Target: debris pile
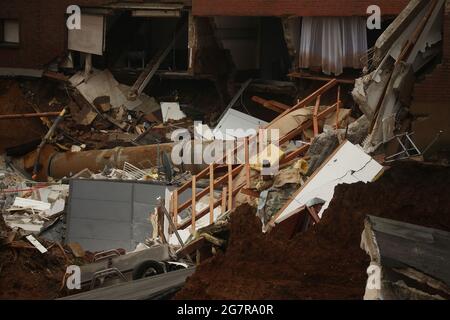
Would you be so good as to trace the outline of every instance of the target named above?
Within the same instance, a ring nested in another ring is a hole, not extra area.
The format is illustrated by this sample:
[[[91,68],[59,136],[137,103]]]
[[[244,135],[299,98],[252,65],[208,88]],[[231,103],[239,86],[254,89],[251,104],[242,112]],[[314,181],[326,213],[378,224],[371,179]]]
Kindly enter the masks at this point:
[[[166,3],[163,10],[153,4],[107,4],[86,10],[83,28],[80,32],[68,31],[67,52],[39,73],[39,79],[20,78],[0,80],[0,298],[54,298],[71,295],[70,300],[116,296],[131,299],[169,298],[175,294],[177,299],[443,299],[449,298],[447,239],[450,227],[449,200],[445,191],[450,181],[449,160],[432,158],[430,148],[438,142],[442,131],[424,148],[417,146],[412,128],[415,120],[410,110],[415,85],[446,55],[443,16],[449,14],[444,0],[411,0],[402,13],[387,25],[377,41],[368,38],[362,17],[325,17],[264,19],[242,29],[214,17],[206,19],[187,14],[191,8],[184,4]],[[268,48],[266,30],[276,30],[271,41],[280,36],[279,48],[263,49],[254,60],[241,46],[256,35],[254,47]],[[67,280],[71,267],[79,268],[81,289],[73,290]],[[321,59],[308,61],[311,52],[324,45]],[[323,50],[334,36],[338,37],[336,50]],[[343,26],[343,30],[324,30],[334,24]],[[279,23],[279,28],[267,27],[268,20]],[[140,31],[127,40],[132,28]],[[375,45],[366,52],[368,39]],[[108,20],[99,12],[110,12]],[[379,287],[372,287],[374,276]]]
[[[399,164],[391,168],[376,182],[336,186],[334,197],[322,220],[304,234],[299,234],[290,239],[286,239],[286,233],[275,230],[267,235],[261,234],[261,222],[255,216],[255,210],[247,205],[239,207],[231,216],[231,227],[229,244],[225,252],[219,254],[197,267],[197,272],[189,278],[187,284],[177,295],[176,299],[360,299],[364,296],[369,258],[360,247],[361,233],[364,228],[364,219],[368,214],[439,229],[450,231],[450,203],[444,187],[450,182],[450,168],[430,165],[413,164]]]

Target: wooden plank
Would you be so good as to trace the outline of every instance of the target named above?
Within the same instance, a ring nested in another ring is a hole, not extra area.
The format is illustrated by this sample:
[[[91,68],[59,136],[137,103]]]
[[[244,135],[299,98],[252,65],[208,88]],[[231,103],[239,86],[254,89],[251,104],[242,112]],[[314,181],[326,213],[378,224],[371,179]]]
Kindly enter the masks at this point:
[[[341,86],[338,86],[337,100],[336,115],[336,125],[335,123],[336,129],[339,129],[339,117],[341,101]]]
[[[280,138],[279,144],[280,146],[287,142],[291,140],[295,137],[301,133],[305,130],[311,127],[313,124],[312,120],[308,120],[304,122],[300,126],[293,130],[282,138],[281,140]]]
[[[233,210],[233,197],[232,193],[233,187],[233,182],[232,167],[232,163],[231,158],[229,158],[228,165],[228,191],[229,189],[228,198],[228,210]]]
[[[325,118],[329,115],[335,111],[338,105],[337,103],[336,103],[325,110],[318,114],[317,118],[319,119],[317,120],[321,120]]]
[[[217,179],[214,183],[214,187],[221,184],[226,182],[228,177],[228,174]],[[209,193],[209,185],[208,187],[204,189],[197,194],[196,199],[197,200],[201,198]],[[184,203],[178,208],[178,212],[180,212],[186,209],[190,206],[191,201],[189,200]],[[233,177],[237,175],[244,167],[244,165],[239,165],[239,166],[233,169],[232,174]],[[209,171],[209,168],[207,168],[207,171]],[[190,181],[189,184],[191,183]]]
[[[320,101],[321,97],[319,94],[316,99],[316,103],[313,112],[313,127],[314,137],[316,137],[319,133],[318,115],[320,105]]]
[[[318,95],[321,95],[332,88],[337,85],[337,80],[333,79],[320,88],[310,95],[299,102],[291,108],[292,109],[287,110],[272,121],[266,128],[270,128],[271,125],[291,112],[306,106],[316,99]]]
[[[318,215],[313,207],[306,207],[306,208],[308,212],[315,222],[316,223],[320,222],[320,219]]]
[[[173,211],[173,217],[174,225],[177,226],[178,224],[178,191],[176,188],[173,193],[173,207],[172,205]]]
[[[246,185],[244,183],[242,184],[236,188],[235,188],[231,194],[231,198],[241,191],[240,190]],[[204,209],[199,213],[198,213],[196,218],[199,219],[201,218],[209,212],[209,208],[208,207]],[[192,223],[189,221],[184,222],[186,223],[181,224],[178,228],[178,230],[182,230],[187,228]],[[214,208],[215,208],[220,205],[221,201],[221,199],[218,199],[214,204]]]
[[[209,198],[210,218],[210,223],[211,225],[214,221],[214,165],[212,164],[210,164],[209,169],[209,179],[210,183],[209,185],[210,193]]]
[[[289,113],[306,105],[325,92],[334,87],[337,83],[336,79],[333,79],[320,88],[315,92],[304,99],[290,109],[284,112],[271,122],[271,124]],[[280,139],[279,144],[281,145],[290,140],[306,129],[313,125],[312,121],[308,120],[299,127],[295,129]],[[188,189],[190,185],[190,181],[181,186],[178,190],[180,194]],[[219,185],[226,181],[228,174],[223,177],[218,179],[214,184],[214,186]],[[189,207],[191,201],[187,201],[178,208],[179,212]],[[206,168],[197,175],[197,179],[207,174],[210,168]],[[209,187],[201,191],[198,196],[202,197],[209,192]],[[233,170],[233,176],[235,175],[234,172],[238,173],[244,166],[240,165]],[[232,152],[233,154],[239,150],[243,146],[241,145],[235,148]],[[250,141],[258,138],[258,133],[257,135],[250,137],[249,140]],[[230,204],[230,198],[228,204],[228,211],[233,207]],[[226,160],[227,156],[226,154],[222,160]],[[270,124],[265,127],[270,129]],[[319,114],[318,116],[319,120],[322,114]],[[245,88],[250,82],[243,86]]]
[[[249,138],[247,137],[244,138],[245,162],[245,168],[246,180],[246,184],[247,188],[250,188],[251,184],[250,174],[250,170],[249,151]]]
[[[377,217],[369,216],[368,218],[369,224],[366,223],[366,227],[370,226],[369,231],[373,232],[380,253],[382,265],[389,267],[401,267],[408,266],[412,268],[444,282],[449,286],[450,284],[450,269],[448,266],[450,259],[450,233],[444,231]]]
[[[196,221],[196,178],[195,174],[192,178],[192,200],[191,198],[192,204],[191,203],[192,214],[191,223],[192,229],[192,234],[195,234],[196,227],[195,229]]]
[[[221,208],[221,212],[222,214],[226,212],[227,195],[227,187],[223,187],[222,192],[222,197]]]
[[[253,96],[251,99],[255,102],[270,110],[280,113],[281,113],[291,108],[290,106],[289,106],[273,100],[267,100],[257,96]]]
[[[281,160],[280,164],[288,163],[289,162],[293,160],[303,153],[307,152],[308,148],[309,150],[310,145],[304,145],[302,146],[296,150],[288,154],[285,158]]]
[[[0,115],[0,120],[7,120],[18,119],[31,118],[35,118],[40,117],[38,118],[45,117],[55,117],[59,115],[61,111],[57,112],[48,112],[34,113],[16,114],[12,114]]]
[[[246,188],[242,188],[241,191],[241,193],[255,198],[259,198],[260,196],[261,195],[257,192],[251,189]]]
[[[312,94],[301,101],[293,107],[290,111],[292,111],[303,107],[306,106],[314,100],[317,96],[321,95],[337,85],[338,81],[335,79],[333,79],[317,90]]]
[[[204,237],[200,237],[192,241],[184,247],[178,251],[177,252],[177,257],[183,257],[189,255],[190,255],[198,249],[204,246],[206,242]]]

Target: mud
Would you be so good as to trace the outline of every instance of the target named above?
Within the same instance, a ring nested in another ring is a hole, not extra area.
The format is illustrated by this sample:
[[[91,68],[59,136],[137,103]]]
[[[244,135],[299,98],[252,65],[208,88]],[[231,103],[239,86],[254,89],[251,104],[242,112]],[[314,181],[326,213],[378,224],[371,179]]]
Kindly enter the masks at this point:
[[[52,299],[57,298],[60,294],[60,290],[66,267],[65,257],[59,247],[53,246],[47,253],[43,254],[34,249],[28,249],[4,247],[0,249],[0,299]]]
[[[412,163],[404,163],[391,168],[376,182],[369,184],[360,183],[351,185],[341,185],[336,188],[334,198],[320,223],[303,234],[299,234],[290,240],[284,239],[284,235],[275,231],[266,236],[261,233],[261,224],[254,214],[254,210],[248,206],[241,206],[232,214],[230,242],[226,252],[218,255],[199,266],[195,274],[189,278],[184,288],[176,295],[175,299],[363,299],[367,277],[366,272],[369,262],[368,256],[360,249],[360,239],[365,216],[369,214],[440,229],[450,231],[450,200],[447,189],[450,182],[450,171],[449,167],[431,166]]]
[[[0,120],[0,152],[7,148],[31,142],[42,137],[45,133],[45,129],[44,127],[38,118],[31,118],[27,119]],[[17,81],[7,80],[0,80],[0,114],[9,114],[34,113],[35,111],[28,103]]]

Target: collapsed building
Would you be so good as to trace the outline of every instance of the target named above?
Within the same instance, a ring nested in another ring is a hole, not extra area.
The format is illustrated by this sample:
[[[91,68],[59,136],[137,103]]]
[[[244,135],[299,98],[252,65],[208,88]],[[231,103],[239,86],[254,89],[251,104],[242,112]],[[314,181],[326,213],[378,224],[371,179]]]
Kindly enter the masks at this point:
[[[12,288],[8,283],[15,262],[0,267],[0,281],[3,297],[90,299],[148,299],[175,298],[252,299],[325,299],[329,298],[374,299],[447,299],[450,291],[446,265],[435,257],[440,254],[448,263],[448,200],[437,191],[448,180],[449,112],[449,1],[325,1],[317,7],[306,1],[230,1],[203,0],[183,1],[85,1],[81,1],[81,29],[67,30],[68,4],[63,1],[1,3],[0,22],[0,131],[2,159],[1,175],[1,255],[22,265],[21,277]],[[35,279],[27,279],[26,261],[36,256],[44,265],[48,255],[55,272],[48,276],[43,269]],[[81,265],[82,290],[65,289],[66,266]],[[380,7],[380,28],[368,29],[368,6]],[[425,189],[419,200],[408,199],[407,177]],[[371,288],[365,270],[379,268],[380,287]],[[379,200],[402,189],[379,209],[372,195],[380,190]],[[404,255],[412,246],[428,249],[429,255]],[[30,9],[45,15],[45,21],[24,19]],[[277,262],[287,266],[277,273],[269,269]],[[50,284],[40,292],[38,287],[46,278]],[[180,144],[180,130],[190,137]],[[277,131],[276,137],[267,137],[266,130]],[[328,261],[335,270],[320,268]],[[329,257],[335,249],[341,256]]]

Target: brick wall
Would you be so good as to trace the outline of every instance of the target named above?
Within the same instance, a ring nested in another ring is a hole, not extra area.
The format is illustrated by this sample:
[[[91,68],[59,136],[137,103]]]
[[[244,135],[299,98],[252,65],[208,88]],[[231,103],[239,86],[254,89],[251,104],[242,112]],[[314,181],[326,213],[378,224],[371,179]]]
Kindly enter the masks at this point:
[[[0,0],[0,19],[18,19],[20,26],[20,44],[18,48],[4,48],[0,47],[0,67],[40,68],[49,63],[56,57],[64,52],[66,48],[67,29],[66,28],[66,10],[69,5],[74,4],[82,6],[94,6],[103,3],[112,2],[107,0]]]
[[[283,16],[287,15],[306,16],[365,16],[368,6],[372,5],[376,5],[380,6],[383,15],[396,15],[400,13],[410,0],[192,0],[193,14],[200,16]]]

